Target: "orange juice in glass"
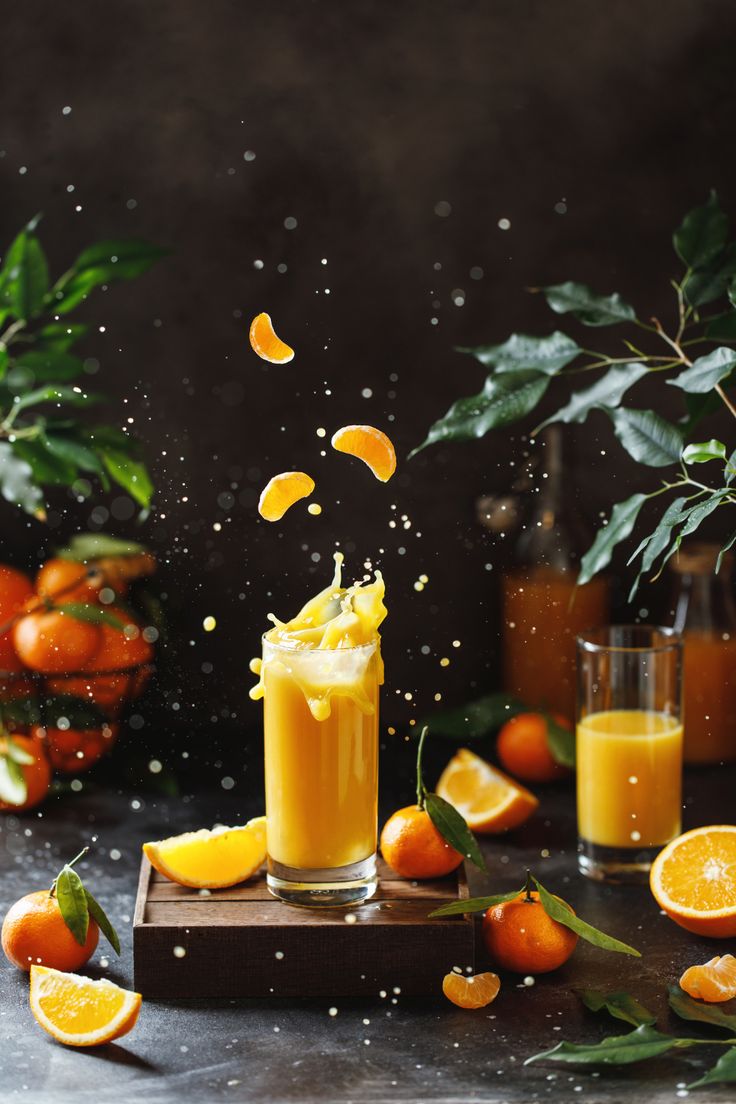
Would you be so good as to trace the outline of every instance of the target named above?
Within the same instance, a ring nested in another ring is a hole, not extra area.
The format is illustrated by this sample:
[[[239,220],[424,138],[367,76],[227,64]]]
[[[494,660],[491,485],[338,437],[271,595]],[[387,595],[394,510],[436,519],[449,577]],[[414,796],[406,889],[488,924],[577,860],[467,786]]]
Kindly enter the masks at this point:
[[[673,630],[637,625],[611,626],[589,632],[578,638],[577,800],[579,869],[588,876],[604,880],[630,881],[644,878],[656,852],[681,831],[681,792],[683,729],[681,713],[682,639]]]
[[[385,616],[383,580],[377,572],[375,582],[344,587],[341,583],[342,555],[336,554],[336,571],[332,584],[309,602],[291,622],[278,622],[264,635],[262,658],[251,665],[261,678],[250,696],[263,697],[268,867],[268,886],[273,894],[293,904],[324,906],[353,904],[372,896],[376,888],[378,753],[378,698],[383,676],[378,627]]]

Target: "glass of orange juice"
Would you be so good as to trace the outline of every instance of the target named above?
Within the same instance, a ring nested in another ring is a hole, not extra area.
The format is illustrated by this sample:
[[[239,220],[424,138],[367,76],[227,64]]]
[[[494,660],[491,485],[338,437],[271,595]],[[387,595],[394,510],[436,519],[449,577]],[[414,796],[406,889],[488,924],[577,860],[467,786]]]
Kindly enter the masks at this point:
[[[578,637],[577,803],[578,825],[578,865],[582,873],[597,880],[624,881],[645,880],[655,854],[681,831],[681,791],[683,735],[682,712],[682,642],[675,630],[643,625],[615,625],[593,630]]]

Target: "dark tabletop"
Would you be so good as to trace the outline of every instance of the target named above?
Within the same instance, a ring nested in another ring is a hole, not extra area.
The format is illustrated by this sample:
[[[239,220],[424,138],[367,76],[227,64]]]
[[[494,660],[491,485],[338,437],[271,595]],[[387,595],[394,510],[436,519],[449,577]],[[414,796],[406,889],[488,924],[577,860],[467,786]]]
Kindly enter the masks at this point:
[[[545,1063],[524,1067],[524,1059],[565,1039],[585,1043],[628,1030],[625,1024],[582,1010],[570,987],[626,988],[659,1014],[659,1029],[699,1036],[697,1025],[680,1022],[667,1011],[665,988],[689,965],[735,948],[689,936],[660,913],[646,887],[606,887],[588,882],[575,872],[573,795],[569,785],[544,791],[539,815],[515,835],[485,844],[492,877],[487,892],[514,888],[529,864],[548,887],[566,897],[584,918],[641,949],[641,960],[603,952],[581,942],[568,965],[528,985],[508,974],[495,1004],[474,1013],[455,1009],[442,998],[409,1000],[396,993],[373,999],[297,1000],[145,1001],[136,1030],[116,1044],[86,1051],[66,1048],[52,1041],[35,1024],[27,1004],[28,978],[4,961],[0,965],[0,1101],[22,1100],[36,1104],[126,1104],[130,1101],[165,1104],[184,1098],[203,1104],[222,1101],[419,1102],[616,1101],[675,1101],[688,1095],[685,1088],[716,1060],[721,1048],[709,1047],[645,1062],[623,1070],[588,1070]],[[38,813],[0,818],[0,912],[25,893],[48,884],[62,862],[94,839],[94,851],[79,869],[114,921],[124,944],[120,961],[101,941],[89,971],[132,986],[131,924],[142,841],[218,821],[233,822],[252,812],[233,792],[170,799],[141,792],[120,793],[88,787],[53,799]],[[695,773],[686,778],[686,826],[732,820],[733,768]],[[734,1101],[733,1086],[694,1090],[689,1097],[705,1101]]]

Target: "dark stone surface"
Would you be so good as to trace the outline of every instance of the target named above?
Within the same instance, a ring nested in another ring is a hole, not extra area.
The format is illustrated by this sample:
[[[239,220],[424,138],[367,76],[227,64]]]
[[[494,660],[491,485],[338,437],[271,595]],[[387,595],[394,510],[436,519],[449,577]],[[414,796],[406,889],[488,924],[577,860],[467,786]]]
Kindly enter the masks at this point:
[[[641,949],[641,960],[605,953],[582,943],[566,966],[526,987],[518,977],[506,975],[497,1001],[486,1010],[464,1013],[442,999],[408,1001],[398,993],[371,1000],[340,1000],[333,1018],[330,1000],[250,1000],[180,1003],[146,1001],[136,1030],[117,1044],[86,1052],[65,1049],[48,1038],[34,1023],[27,1004],[27,978],[4,962],[0,971],[0,1099],[38,1104],[106,1104],[243,1101],[381,1104],[385,1101],[501,1104],[543,1100],[616,1104],[623,1099],[671,1102],[717,1058],[720,1048],[686,1052],[621,1070],[585,1071],[545,1064],[523,1067],[524,1059],[564,1039],[589,1042],[627,1030],[626,1025],[581,1010],[571,986],[628,989],[660,1015],[660,1027],[686,1036],[699,1035],[698,1027],[679,1022],[667,1013],[663,990],[689,965],[734,948],[693,938],[659,914],[646,887],[600,887],[575,874],[573,795],[568,786],[545,790],[539,815],[515,835],[486,845],[493,890],[514,888],[530,864],[547,886],[569,899],[580,915]],[[26,891],[44,886],[83,842],[97,836],[94,854],[79,868],[114,919],[124,942],[120,963],[110,954],[104,973],[126,986],[132,982],[130,929],[141,841],[219,820],[232,821],[252,812],[231,794],[202,796],[195,801],[162,800],[145,794],[91,791],[49,802],[42,815],[0,819],[0,912]],[[690,774],[685,785],[686,824],[715,822],[732,816],[732,787],[725,771]],[[696,1091],[693,1100],[732,1102],[734,1092],[728,1086]],[[89,971],[98,974],[106,949],[100,946]]]

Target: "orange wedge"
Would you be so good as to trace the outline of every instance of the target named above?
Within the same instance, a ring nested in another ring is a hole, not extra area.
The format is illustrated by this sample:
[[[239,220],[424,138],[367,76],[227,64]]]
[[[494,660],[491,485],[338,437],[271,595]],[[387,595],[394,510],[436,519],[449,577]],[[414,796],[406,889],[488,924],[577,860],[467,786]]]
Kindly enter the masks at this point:
[[[58,1041],[70,1046],[85,1047],[103,1044],[127,1034],[136,1023],[141,1005],[141,994],[123,989],[106,979],[94,980],[71,973],[67,973],[39,965],[32,965],[30,971],[30,1006],[35,1019],[44,1030]]]
[[[539,805],[538,800],[532,793],[467,749],[460,749],[443,771],[435,791],[458,810],[472,830],[481,833],[497,833],[518,827],[528,819]]]
[[[313,492],[315,485],[314,480],[304,472],[295,471],[282,473],[273,477],[262,491],[258,506],[259,513],[266,521],[273,522],[280,520],[291,506],[301,499],[307,497]]]
[[[279,339],[274,330],[271,318],[267,313],[261,313],[252,320],[249,336],[251,346],[258,356],[262,359],[275,364],[282,364],[290,362],[294,357],[294,350],[280,339]]]
[[[736,996],[736,958],[729,954],[722,956],[716,956],[704,964],[690,967],[683,974],[679,983],[682,989],[695,999],[701,999],[707,1002],[722,1002]]]
[[[662,910],[680,926],[693,933],[716,938],[731,938],[736,936],[736,825],[720,825],[696,828],[679,836],[665,847],[654,860],[650,873],[650,888],[655,899]]]
[[[376,478],[383,482],[387,482],[395,472],[397,462],[394,446],[386,434],[371,425],[347,425],[336,431],[331,440],[331,444],[336,450],[359,458],[368,466]]]
[[[262,866],[266,856],[265,832],[261,823],[264,818],[259,818],[255,821],[237,828],[218,827],[211,830],[203,829],[158,841],[143,843],[143,850],[153,867],[166,878],[178,884],[194,888],[223,888],[237,884],[249,878]]]
[[[495,999],[500,989],[500,979],[495,973],[489,972],[482,973],[472,976],[464,976],[453,971],[444,977],[442,987],[444,995],[453,1003],[462,1009],[476,1009],[485,1007]]]

